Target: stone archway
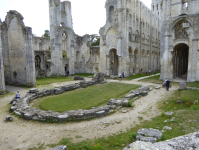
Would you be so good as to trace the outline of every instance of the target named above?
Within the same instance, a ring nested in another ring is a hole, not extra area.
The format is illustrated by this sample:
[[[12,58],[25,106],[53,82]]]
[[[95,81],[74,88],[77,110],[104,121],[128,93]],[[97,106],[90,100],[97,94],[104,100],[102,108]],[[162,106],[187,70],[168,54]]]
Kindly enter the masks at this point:
[[[188,62],[189,48],[188,44],[180,43],[178,44],[174,47],[173,56],[173,76],[174,78],[179,77],[186,79],[187,79]]]
[[[110,66],[110,74],[118,75],[119,63],[119,58],[117,54],[117,50],[115,49],[111,49],[109,52]]]

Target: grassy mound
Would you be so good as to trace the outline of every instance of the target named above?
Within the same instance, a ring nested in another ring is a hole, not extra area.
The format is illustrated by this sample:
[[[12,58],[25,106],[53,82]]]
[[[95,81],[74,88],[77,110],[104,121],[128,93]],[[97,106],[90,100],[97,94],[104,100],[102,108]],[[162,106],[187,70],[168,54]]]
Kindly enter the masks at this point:
[[[58,112],[63,112],[71,110],[85,109],[89,109],[92,107],[96,107],[104,105],[106,105],[109,99],[114,98],[119,98],[124,97],[124,95],[128,93],[130,90],[135,89],[139,87],[138,85],[125,84],[117,83],[107,83],[109,84],[97,85],[91,86],[84,89],[71,91],[58,95],[51,96],[40,99],[33,107],[38,107],[39,104],[40,109],[45,110],[52,110]],[[38,103],[41,102],[40,104]]]

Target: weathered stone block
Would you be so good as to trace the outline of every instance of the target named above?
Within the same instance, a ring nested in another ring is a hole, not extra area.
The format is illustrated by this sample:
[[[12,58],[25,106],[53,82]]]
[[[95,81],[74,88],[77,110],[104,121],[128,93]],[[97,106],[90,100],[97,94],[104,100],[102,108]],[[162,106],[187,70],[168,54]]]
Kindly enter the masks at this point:
[[[186,88],[186,82],[182,81],[179,83],[179,89],[181,90],[185,90]]]
[[[105,115],[105,111],[98,111],[100,112],[96,112],[96,117],[103,117]]]

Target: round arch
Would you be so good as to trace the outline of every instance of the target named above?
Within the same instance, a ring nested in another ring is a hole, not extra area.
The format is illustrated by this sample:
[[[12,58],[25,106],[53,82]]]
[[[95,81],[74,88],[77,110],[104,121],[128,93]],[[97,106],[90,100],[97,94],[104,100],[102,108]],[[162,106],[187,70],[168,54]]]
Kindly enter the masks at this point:
[[[188,62],[189,52],[189,48],[188,44],[184,43],[179,43],[175,45],[173,49],[173,76],[174,78],[178,77],[182,78],[187,79],[188,67]]]

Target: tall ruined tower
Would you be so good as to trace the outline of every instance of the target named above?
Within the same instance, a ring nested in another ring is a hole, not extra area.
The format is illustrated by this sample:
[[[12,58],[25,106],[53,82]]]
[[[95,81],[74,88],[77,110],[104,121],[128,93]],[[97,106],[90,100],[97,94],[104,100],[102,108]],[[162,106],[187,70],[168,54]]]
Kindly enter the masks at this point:
[[[74,34],[72,21],[71,8],[71,2],[68,1],[60,2],[60,0],[49,0],[50,27],[51,53],[51,75],[57,75],[55,76],[65,75],[64,65],[62,61],[63,57],[63,47],[62,40],[63,34],[67,39],[68,37],[68,42],[71,55],[72,53],[70,60],[70,64],[69,68],[70,74],[73,74],[74,72],[74,42],[72,39],[74,38]]]
[[[5,91],[5,86],[4,73],[3,62],[2,51],[2,47],[1,32],[1,27],[0,30],[0,94],[3,94]],[[0,20],[0,28],[2,23],[1,20],[0,18]]]
[[[163,14],[163,0],[152,0],[151,9],[154,13],[155,11],[155,14],[161,17]]]

